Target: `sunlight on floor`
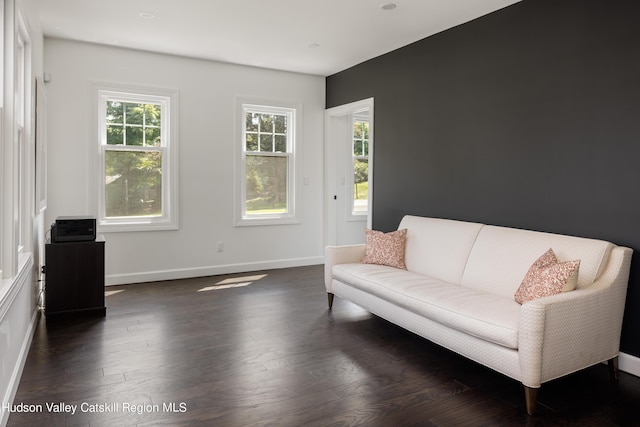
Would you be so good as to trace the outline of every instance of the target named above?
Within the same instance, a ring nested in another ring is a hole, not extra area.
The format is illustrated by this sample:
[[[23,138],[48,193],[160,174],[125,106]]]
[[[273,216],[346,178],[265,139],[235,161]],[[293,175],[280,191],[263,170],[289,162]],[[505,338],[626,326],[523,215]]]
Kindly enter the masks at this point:
[[[105,291],[105,297],[111,296],[124,291],[124,289],[121,289],[119,290]]]
[[[205,287],[197,291],[199,292],[203,292],[207,291],[227,289],[232,288],[249,286],[256,281],[261,279],[267,276],[265,273],[261,275],[245,276],[226,279],[219,282],[212,286]]]

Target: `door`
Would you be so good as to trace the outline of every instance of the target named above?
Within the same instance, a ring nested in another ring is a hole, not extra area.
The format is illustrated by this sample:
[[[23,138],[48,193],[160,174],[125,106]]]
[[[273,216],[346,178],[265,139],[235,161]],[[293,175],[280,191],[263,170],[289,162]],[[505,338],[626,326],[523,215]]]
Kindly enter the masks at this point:
[[[364,229],[371,226],[371,214],[373,186],[373,97],[365,100],[327,109],[325,113],[326,177],[327,200],[325,241],[329,245],[340,245],[361,243],[365,241]]]

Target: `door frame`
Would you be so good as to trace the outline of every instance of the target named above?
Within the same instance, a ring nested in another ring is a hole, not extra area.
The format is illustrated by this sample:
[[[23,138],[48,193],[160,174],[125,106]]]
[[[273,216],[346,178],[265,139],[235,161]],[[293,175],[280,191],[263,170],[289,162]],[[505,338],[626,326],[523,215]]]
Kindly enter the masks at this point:
[[[369,175],[367,227],[372,229],[373,186],[374,176],[373,170],[374,146],[374,97],[369,98],[334,107],[325,110],[325,200],[325,222],[324,226],[325,232],[324,240],[326,245],[335,245],[337,241],[337,205],[334,196],[338,193],[337,189],[338,173],[334,159],[338,156],[338,136],[345,117],[363,111],[368,111],[369,117]]]

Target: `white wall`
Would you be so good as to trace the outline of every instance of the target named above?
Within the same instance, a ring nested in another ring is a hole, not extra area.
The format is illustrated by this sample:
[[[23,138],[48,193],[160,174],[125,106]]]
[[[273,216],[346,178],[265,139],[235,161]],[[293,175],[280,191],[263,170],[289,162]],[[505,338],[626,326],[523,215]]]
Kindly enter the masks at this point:
[[[48,208],[46,220],[49,226],[59,215],[96,214],[91,173],[87,164],[92,143],[92,126],[90,82],[121,83],[179,90],[179,184],[180,228],[176,231],[105,233],[107,285],[301,265],[323,263],[323,121],[325,86],[323,77],[283,72],[54,39],[45,38],[45,71],[52,76],[46,86],[48,99]],[[302,204],[302,223],[293,225],[234,227],[234,146],[235,100],[237,96],[293,101],[303,104],[302,168],[305,179]],[[224,241],[224,252],[217,252],[216,244]]]
[[[28,37],[31,56],[26,59],[28,72],[27,83],[31,89],[35,88],[35,79],[42,76],[43,52],[43,38],[36,10],[37,0],[4,0],[0,5],[4,13],[2,27],[3,42],[1,46],[3,83],[1,100],[0,167],[0,248],[2,262],[0,274],[0,405],[10,404],[16,392],[37,319],[37,300],[39,251],[42,240],[42,215],[34,207],[35,192],[34,187],[35,164],[33,108],[30,113],[26,113],[24,161],[22,165],[24,174],[25,201],[20,217],[20,221],[16,221],[17,203],[17,190],[20,186],[19,157],[15,142],[15,117],[14,92],[16,85],[14,69],[16,24],[19,11],[23,19]],[[23,248],[18,252],[16,231],[20,223],[24,225],[24,235]],[[5,425],[10,413],[0,408],[0,425]]]

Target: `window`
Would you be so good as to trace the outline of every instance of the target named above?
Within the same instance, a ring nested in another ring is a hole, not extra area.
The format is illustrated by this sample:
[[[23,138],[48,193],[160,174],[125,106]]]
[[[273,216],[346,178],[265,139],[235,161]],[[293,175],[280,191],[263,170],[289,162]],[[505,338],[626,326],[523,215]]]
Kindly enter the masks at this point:
[[[352,216],[368,215],[369,171],[369,124],[368,120],[354,116],[353,123],[352,146],[353,187],[352,200]]]
[[[242,103],[241,157],[240,176],[236,178],[240,185],[240,200],[238,225],[278,223],[296,222],[295,161],[296,109],[289,107],[271,106]]]
[[[176,100],[177,94],[160,94],[154,91],[129,92],[98,88],[99,153],[100,163],[98,214],[100,226],[106,231],[138,231],[177,228],[177,210],[175,158],[176,132],[172,114]]]
[[[22,253],[26,239],[25,230],[28,218],[26,205],[27,199],[26,164],[26,136],[25,121],[26,81],[26,53],[27,43],[26,34],[21,17],[18,22],[18,30],[16,40],[16,73],[14,82],[15,94],[14,99],[15,113],[15,125],[16,151],[18,159],[17,165],[17,174],[18,198],[17,202],[18,212],[17,216],[18,222],[17,251]]]
[[[0,192],[4,195],[0,201],[1,208],[0,215],[0,289],[6,284],[17,283],[13,281],[33,262],[33,244],[32,187],[33,181],[31,177],[35,170],[32,162],[34,154],[32,148],[34,144],[32,125],[33,114],[31,109],[32,53],[29,31],[19,8],[15,4],[15,19],[8,19],[9,25],[0,34],[0,40],[4,40],[5,34],[13,34],[9,39],[11,45],[0,60],[3,65],[6,59],[12,71],[8,74],[9,80],[5,79],[0,104],[0,169],[2,173],[0,180]],[[3,16],[4,10],[0,7],[0,20]]]

